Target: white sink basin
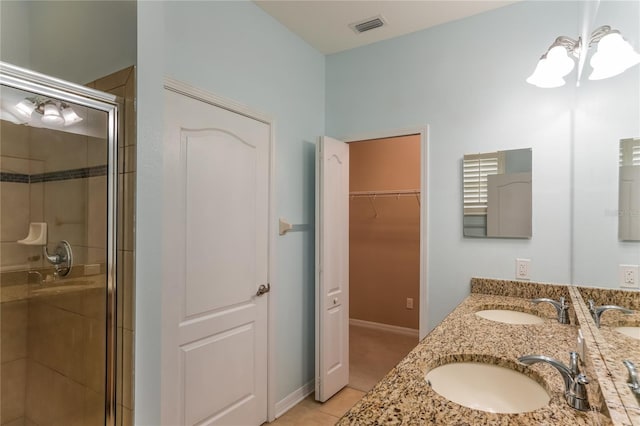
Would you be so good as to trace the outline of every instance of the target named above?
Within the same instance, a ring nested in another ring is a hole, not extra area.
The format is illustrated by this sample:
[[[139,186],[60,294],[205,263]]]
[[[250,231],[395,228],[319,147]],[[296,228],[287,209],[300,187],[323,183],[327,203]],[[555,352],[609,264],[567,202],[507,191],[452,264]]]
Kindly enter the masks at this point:
[[[484,310],[476,312],[475,314],[483,318],[494,321],[510,324],[543,324],[545,320],[535,315],[517,311],[502,309],[495,310]]]
[[[619,332],[629,337],[634,338],[640,340],[640,327],[636,326],[623,326],[621,327],[615,327],[614,329]]]
[[[446,364],[435,368],[426,374],[426,378],[435,392],[453,402],[473,409],[495,413],[519,413],[532,411],[547,406],[550,398],[547,392],[540,384],[523,374],[511,369],[490,364],[469,362]]]

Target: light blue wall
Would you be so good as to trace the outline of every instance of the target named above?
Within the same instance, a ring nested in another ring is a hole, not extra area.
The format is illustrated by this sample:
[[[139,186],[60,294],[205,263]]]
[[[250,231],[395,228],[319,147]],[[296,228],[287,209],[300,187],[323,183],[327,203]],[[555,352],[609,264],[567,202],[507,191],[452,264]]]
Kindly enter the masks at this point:
[[[572,106],[575,96],[575,76],[570,77],[566,86],[552,90],[542,90],[525,83],[540,56],[559,34],[578,36],[578,4],[573,2],[523,2],[452,23],[327,57],[327,134],[343,138],[364,133],[413,127],[426,124],[430,126],[428,161],[428,292],[426,299],[428,306],[428,328],[434,328],[469,292],[469,281],[472,276],[515,278],[515,258],[531,258],[531,279],[540,281],[570,282],[571,213],[570,200]],[[487,239],[466,239],[462,237],[461,160],[464,153],[533,147],[533,238],[529,240]]]
[[[163,125],[164,101],[163,94],[164,72],[164,7],[163,2],[141,1],[138,5],[138,25],[137,114],[136,249],[135,348],[135,408],[134,413],[136,425],[160,425],[161,376],[162,284],[162,229],[163,191],[162,187],[163,171]]]
[[[132,65],[136,64],[136,2],[132,0],[111,1],[107,0],[83,1],[5,1],[0,2],[2,34],[0,47],[2,60],[13,64],[79,84],[84,84]]]
[[[0,60],[29,69],[31,64],[30,61],[30,45],[31,35],[29,29],[29,3],[17,1],[0,1]]]
[[[575,193],[574,236],[574,283],[584,285],[619,288],[618,264],[640,264],[640,242],[618,242],[618,164],[619,140],[625,138],[640,137],[640,65],[635,67],[616,77],[598,81],[584,80],[578,92],[576,115],[575,151]],[[640,1],[615,2],[605,1],[600,4],[594,27],[607,24],[620,31],[634,46],[636,50],[640,50]],[[587,66],[586,71],[590,72],[591,68]]]
[[[157,58],[162,55],[161,73],[221,96],[241,103],[275,118],[276,166],[276,191],[277,215],[297,224],[309,224],[309,231],[292,233],[277,239],[277,269],[273,281],[272,297],[275,305],[277,401],[314,379],[314,242],[313,238],[314,206],[315,141],[324,131],[325,62],[323,56],[281,25],[252,2],[165,2],[163,11],[147,12],[143,1],[139,8],[139,82],[142,91],[149,71],[146,61],[157,63]],[[155,300],[160,290],[159,284],[152,288],[153,268],[160,269],[159,261],[149,256],[138,260],[138,294],[153,294]],[[161,162],[161,153],[155,149],[161,141],[154,132],[139,135],[139,146],[146,161]],[[149,201],[138,198],[138,224],[149,231],[161,229],[150,208],[141,212],[142,204]],[[154,180],[154,172],[142,175],[139,168],[138,195],[142,198],[148,189],[158,193],[160,180]],[[148,309],[157,316],[156,308],[138,297],[138,315]],[[164,42],[164,50],[153,55],[145,51]],[[164,28],[160,43],[158,31],[150,31],[150,25]],[[139,116],[139,127],[149,129],[149,123]],[[159,325],[146,331],[155,339]],[[151,110],[161,114],[162,109],[144,102]],[[139,227],[138,243],[147,245]],[[143,338],[137,340],[137,346],[146,344]],[[154,96],[162,89],[156,83]],[[137,384],[142,380],[137,369]],[[144,148],[154,146],[151,153]],[[139,97],[142,106],[144,92]]]

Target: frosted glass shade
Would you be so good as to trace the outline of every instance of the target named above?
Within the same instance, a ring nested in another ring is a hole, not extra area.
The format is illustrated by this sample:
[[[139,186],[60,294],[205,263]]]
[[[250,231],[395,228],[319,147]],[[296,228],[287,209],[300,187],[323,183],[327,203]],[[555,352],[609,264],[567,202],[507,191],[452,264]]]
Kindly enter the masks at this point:
[[[57,105],[52,103],[48,103],[44,105],[44,113],[42,119],[44,123],[55,125],[59,125],[64,123],[64,120],[59,111]]]
[[[599,80],[615,76],[621,73],[640,62],[640,54],[634,51],[633,47],[618,33],[612,33],[603,37],[598,43],[597,52],[591,57],[590,64],[593,70],[589,78],[591,80]]]

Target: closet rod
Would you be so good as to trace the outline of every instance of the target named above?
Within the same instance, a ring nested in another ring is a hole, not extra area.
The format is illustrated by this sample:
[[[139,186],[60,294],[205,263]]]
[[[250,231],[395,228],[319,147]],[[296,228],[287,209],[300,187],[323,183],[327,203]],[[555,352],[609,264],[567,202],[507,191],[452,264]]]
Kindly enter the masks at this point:
[[[364,197],[392,197],[409,196],[413,196],[420,195],[420,189],[416,189],[414,190],[392,190],[370,191],[354,191],[349,193],[349,196],[353,198]]]

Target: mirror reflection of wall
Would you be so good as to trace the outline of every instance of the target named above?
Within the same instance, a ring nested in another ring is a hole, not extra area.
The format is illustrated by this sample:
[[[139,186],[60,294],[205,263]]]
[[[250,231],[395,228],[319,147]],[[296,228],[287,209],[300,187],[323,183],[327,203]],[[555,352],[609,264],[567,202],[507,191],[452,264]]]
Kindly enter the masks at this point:
[[[532,234],[532,148],[521,149],[465,155],[463,161],[463,236],[470,237],[530,238]]]
[[[621,139],[620,144],[619,171],[619,217],[618,228],[620,240],[631,241],[640,241],[640,138]]]

